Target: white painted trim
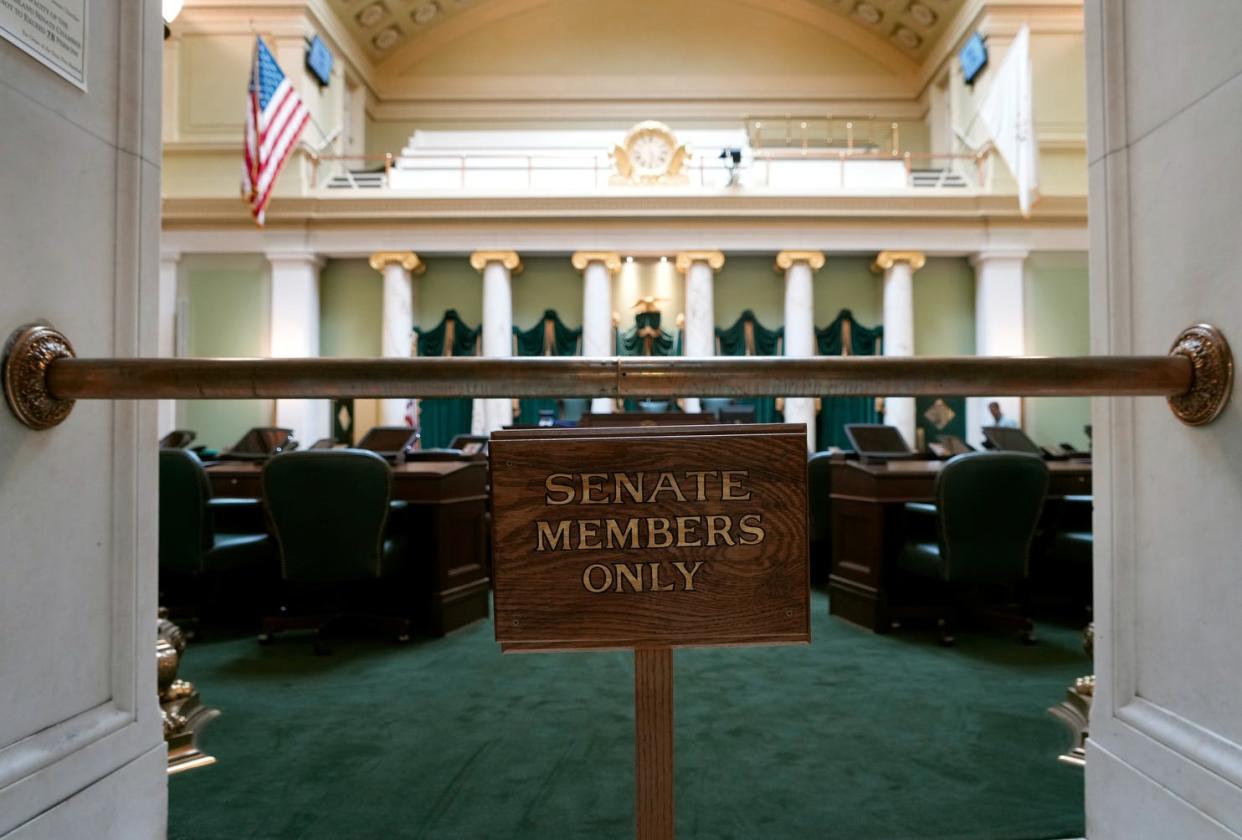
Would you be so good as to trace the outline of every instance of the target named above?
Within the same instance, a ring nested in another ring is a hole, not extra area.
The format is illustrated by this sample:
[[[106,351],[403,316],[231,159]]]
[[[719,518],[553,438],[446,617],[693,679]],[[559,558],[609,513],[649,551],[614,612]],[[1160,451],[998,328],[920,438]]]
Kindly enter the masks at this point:
[[[752,253],[773,255],[782,250],[820,250],[832,254],[872,255],[893,246],[898,229],[901,248],[922,251],[931,256],[965,256],[985,250],[1087,252],[1087,231],[1079,224],[1065,223],[1005,225],[978,219],[908,221],[794,217],[790,218],[703,218],[655,219],[646,222],[570,218],[552,219],[494,219],[482,228],[475,219],[429,219],[414,226],[400,219],[378,220],[366,224],[325,222],[289,228],[180,224],[165,229],[165,242],[175,242],[185,254],[263,253],[278,247],[302,248],[332,258],[364,258],[379,250],[413,250],[422,255],[464,254],[487,248],[515,249],[524,254],[567,254],[580,250],[614,250],[626,253],[672,254],[689,249],[715,249],[725,245],[730,254]]]
[[[107,699],[66,718],[0,749],[0,835],[27,822],[151,750],[163,748],[161,723],[155,690],[154,626],[156,602],[156,542],[153,510],[148,502],[156,496],[155,404],[117,400],[111,408],[110,431],[98,430],[111,458],[111,516],[110,539],[99,552],[99,560],[110,564],[111,590],[95,593],[107,601],[110,627]],[[94,282],[112,288],[112,345],[93,348],[95,353],[130,356],[155,354],[159,207],[161,22],[157,5],[121,1],[116,15],[97,15],[95,27],[115,26],[115,81],[118,112],[113,135],[103,139],[112,146],[114,159],[113,261],[96,264]],[[147,790],[166,781],[162,773],[147,780]],[[73,616],[49,616],[47,621],[72,620]],[[92,349],[78,345],[79,353]]]

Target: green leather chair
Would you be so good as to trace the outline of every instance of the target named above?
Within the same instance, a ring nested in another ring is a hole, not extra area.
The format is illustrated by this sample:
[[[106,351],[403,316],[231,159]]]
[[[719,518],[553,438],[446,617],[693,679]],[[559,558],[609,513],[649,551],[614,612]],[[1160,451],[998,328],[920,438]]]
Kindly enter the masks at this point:
[[[1050,581],[1062,601],[1081,616],[1090,616],[1092,607],[1093,547],[1093,497],[1089,495],[1069,495],[1060,499],[1044,558],[1048,567]]]
[[[243,570],[260,570],[270,558],[272,548],[268,535],[259,528],[252,530],[230,530],[228,520],[245,522],[247,515],[261,523],[258,501],[243,499],[212,499],[210,483],[200,459],[190,449],[162,448],[159,454],[159,564],[161,589],[170,601],[164,605],[176,606],[178,600],[202,603],[214,594],[206,590],[217,585],[222,574]]]
[[[808,496],[811,581],[816,584],[825,584],[828,580],[831,570],[832,546],[831,475],[832,455],[828,452],[816,452],[808,458]]]
[[[281,614],[265,617],[259,641],[268,642],[276,631],[298,627],[316,629],[317,641],[327,623],[342,617],[369,617],[388,627],[399,642],[409,641],[409,593],[404,522],[405,502],[392,502],[392,471],[384,458],[374,452],[352,449],[294,452],[275,457],[265,465],[262,475],[263,492],[281,560],[282,599]]]
[[[1033,623],[1025,613],[1025,583],[1028,575],[1030,548],[1043,506],[1049,480],[1048,466],[1038,456],[1009,452],[971,452],[947,460],[936,479],[936,505],[906,504],[907,517],[915,526],[920,518],[935,517],[936,540],[915,536],[904,544],[898,562],[899,568],[910,575],[937,582],[943,599],[939,609],[943,643],[954,644],[952,630],[967,594],[988,596],[1000,592],[1017,597],[1019,612],[1009,614],[992,612],[993,616],[1020,625],[1024,642],[1034,641]]]

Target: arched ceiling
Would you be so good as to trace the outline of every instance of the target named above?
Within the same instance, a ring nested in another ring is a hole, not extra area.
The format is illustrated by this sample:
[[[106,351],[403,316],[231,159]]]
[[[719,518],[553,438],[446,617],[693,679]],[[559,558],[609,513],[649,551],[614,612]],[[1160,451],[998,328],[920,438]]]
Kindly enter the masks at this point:
[[[470,17],[484,24],[511,10],[516,13],[537,4],[539,0],[328,0],[329,5],[373,61],[382,64],[416,48],[420,40],[432,33],[443,36],[443,29],[461,28]],[[890,64],[901,63],[895,56],[904,57],[912,67],[920,65],[947,28],[948,23],[965,4],[967,0],[798,0],[802,14],[820,11],[835,15],[857,29],[856,43],[870,48],[877,58]],[[489,14],[466,15],[467,11],[485,6]],[[730,0],[719,0],[724,8]]]

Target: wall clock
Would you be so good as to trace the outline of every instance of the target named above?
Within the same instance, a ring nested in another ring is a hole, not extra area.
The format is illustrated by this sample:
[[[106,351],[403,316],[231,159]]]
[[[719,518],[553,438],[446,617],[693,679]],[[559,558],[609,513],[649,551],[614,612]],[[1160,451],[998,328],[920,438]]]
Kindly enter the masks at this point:
[[[616,170],[610,181],[615,184],[685,184],[688,180],[683,171],[690,154],[688,148],[679,142],[668,126],[656,121],[644,121],[630,129],[621,144],[614,146],[611,154]]]

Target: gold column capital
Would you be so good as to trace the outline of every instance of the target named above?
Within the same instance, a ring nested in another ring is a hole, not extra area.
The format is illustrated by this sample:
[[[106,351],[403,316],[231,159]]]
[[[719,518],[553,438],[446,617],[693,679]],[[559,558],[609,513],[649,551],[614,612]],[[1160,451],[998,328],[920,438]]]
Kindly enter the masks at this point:
[[[571,263],[576,270],[583,271],[592,262],[602,262],[610,272],[620,271],[621,265],[621,257],[616,251],[577,251],[572,254]]]
[[[877,273],[888,270],[897,262],[907,262],[910,266],[912,271],[917,271],[925,265],[926,257],[923,252],[913,251],[882,251],[877,256],[872,266],[872,271]]]
[[[787,271],[795,262],[806,262],[813,271],[817,271],[825,265],[825,254],[821,251],[786,250],[778,253],[775,259],[775,269],[779,271]]]
[[[422,274],[426,267],[418,255],[411,251],[394,251],[392,252],[377,252],[372,254],[369,259],[369,264],[374,270],[382,272],[387,265],[398,264],[408,271],[415,274]]]
[[[725,262],[725,255],[720,250],[692,250],[678,253],[675,259],[675,264],[677,271],[684,274],[694,262],[706,262],[713,271],[721,270]]]
[[[489,262],[499,262],[512,273],[521,273],[522,265],[519,255],[513,250],[482,250],[474,252],[470,255],[470,265],[477,271],[481,273]]]

